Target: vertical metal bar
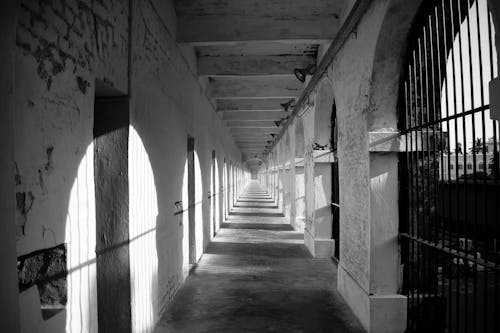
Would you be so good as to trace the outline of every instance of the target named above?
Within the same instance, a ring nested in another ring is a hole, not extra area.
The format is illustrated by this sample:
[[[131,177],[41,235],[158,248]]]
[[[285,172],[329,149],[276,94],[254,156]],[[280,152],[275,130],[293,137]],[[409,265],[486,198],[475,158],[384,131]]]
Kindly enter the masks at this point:
[[[409,165],[408,169],[410,186],[409,205],[408,209],[409,229],[410,236],[414,234],[414,220],[413,203],[415,199],[414,196],[414,183],[413,162],[414,156],[413,149],[413,135],[412,131],[406,132],[410,142],[410,148],[407,154],[409,158]],[[409,275],[409,296],[410,300],[409,304],[410,310],[408,318],[412,328],[414,324],[412,314],[415,306],[414,287],[414,281],[415,277],[414,270],[414,245],[413,241],[409,240],[409,251],[408,255]],[[413,71],[411,64],[408,67],[408,74],[409,94],[407,103],[409,103],[409,111],[407,123],[408,123],[407,128],[412,128],[413,112],[413,100],[414,92],[412,75]]]
[[[449,79],[446,74],[447,70],[448,55],[447,37],[446,4],[445,0],[442,0],[441,5],[442,5],[441,16],[443,24],[442,25],[443,44],[444,48],[443,53],[444,60],[445,86],[445,94],[446,116],[447,120],[448,140],[447,162],[448,176],[447,188],[448,194],[448,219],[447,221],[448,245],[450,249],[452,246],[452,211],[451,204],[452,200],[451,181],[451,128],[449,118],[450,114],[449,105],[450,104],[448,86]],[[447,256],[448,260],[448,295],[447,318],[447,326],[451,329],[452,319],[452,273],[453,265],[451,257]]]
[[[476,143],[475,118],[476,114],[474,113],[471,118],[472,122],[472,137],[473,143],[472,147],[473,169],[473,183],[474,205],[474,210],[473,221],[474,225],[473,232],[477,232],[477,205],[478,207],[477,193],[476,152],[477,150]],[[469,67],[471,104],[471,109],[475,108],[474,97],[474,84],[472,62],[471,36],[470,13],[467,13],[466,17],[467,25],[467,39]],[[477,267],[474,263],[473,268],[473,273],[472,280],[473,278],[472,322],[472,331],[476,332],[476,316],[477,302],[476,298],[477,288]],[[472,235],[473,243],[473,255],[476,260],[477,258],[477,235]],[[470,1],[467,0],[467,8],[470,9]],[[466,330],[468,330],[468,326],[466,324]],[[469,269],[469,265],[467,265],[467,269]],[[469,317],[467,313],[465,317]],[[466,293],[466,299],[468,298]],[[465,184],[466,188],[467,184]]]
[[[494,185],[497,189],[499,185],[499,172],[498,170],[499,156],[497,136],[497,121],[493,119],[493,158],[492,173],[494,180]],[[494,77],[494,67],[493,46],[491,14],[489,6],[487,4],[488,35],[490,78],[491,81]],[[499,283],[498,270],[494,270],[494,312],[495,314],[499,313],[499,301],[500,297],[499,292]],[[497,205],[495,208],[495,227],[494,225],[496,245],[498,246],[499,217],[499,208]],[[499,316],[494,316],[494,331],[498,332],[500,329]],[[489,285],[488,284],[488,270],[485,268],[485,286]],[[495,191],[496,198],[496,202],[499,202],[499,195],[498,191]],[[498,257],[495,255],[495,264],[498,268]],[[495,249],[498,254],[498,247]],[[485,293],[486,293],[487,288],[485,287]]]
[[[434,32],[435,32],[437,64],[437,77],[438,81],[436,86],[434,87],[434,91],[436,91],[436,87],[440,88],[438,93],[439,109],[438,117],[441,118],[442,114],[442,107],[441,82],[442,78],[441,67],[441,53],[440,47],[441,47],[439,30],[440,32],[438,9],[439,11],[439,2],[434,9],[434,17],[435,27]],[[444,172],[445,168],[444,157],[444,153],[443,126],[442,121],[439,126],[440,130],[440,171],[441,169],[440,180],[438,183],[441,187],[441,193],[438,188],[436,195],[440,194],[440,198],[442,214],[444,213],[444,194],[443,192],[445,179]],[[441,281],[441,296],[445,298],[445,269],[442,257],[440,257],[439,262],[441,269],[440,277]],[[440,222],[442,231],[440,236],[440,241],[443,247],[445,246],[445,232],[446,226],[443,215]],[[434,80],[434,84],[436,84]]]
[[[432,226],[435,230],[433,236],[431,233],[431,238],[436,244],[439,238],[437,226],[438,222],[437,214],[438,184],[440,176],[438,171],[436,155],[438,151],[437,142],[436,142],[438,138],[436,133],[440,126],[436,123],[439,118],[437,113],[436,94],[436,89],[435,74],[436,70],[434,61],[435,59],[435,54],[433,33],[435,29],[433,29],[433,18],[430,14],[428,17],[430,54],[431,64],[430,63],[431,69],[430,70],[431,74],[432,104],[432,118],[433,122],[432,129],[432,136],[433,158],[432,165],[433,169],[433,192],[434,197],[433,202],[434,208],[431,219]],[[442,132],[440,129],[439,131],[442,136]]]
[[[453,87],[453,98],[454,102],[455,114],[457,113],[456,81],[455,64],[454,40],[455,32],[454,13],[453,4],[453,0],[449,1],[450,8],[451,30],[451,37],[450,46],[452,59]],[[458,210],[460,206],[459,197],[459,174],[458,169],[459,165],[458,150],[458,119],[454,119],[455,139],[455,145],[456,149],[455,153],[456,167],[456,171],[455,173],[456,177],[455,181],[456,195],[456,200],[457,208]],[[460,291],[459,287],[460,281],[459,259],[457,258],[456,281],[456,299],[455,324],[458,329],[459,325],[459,321],[460,315],[459,311],[460,307]],[[455,244],[459,245],[459,238],[458,221],[456,221],[456,229]],[[456,215],[457,220],[459,215],[457,210]]]
[[[463,145],[464,174],[463,175],[464,218],[462,226],[462,234],[464,237],[464,249],[465,255],[468,255],[468,234],[467,230],[468,216],[468,177],[467,172],[468,168],[467,157],[467,139],[466,120],[466,116],[462,115],[460,118],[462,119]],[[461,2],[458,2],[457,6],[458,10],[458,36],[460,75],[461,103],[462,109],[462,113],[466,112],[465,106],[464,71],[462,45],[462,29],[460,23],[462,19]],[[467,313],[468,305],[468,273],[466,267],[468,261],[464,260],[464,290],[465,288],[464,297],[464,312],[463,316],[464,322],[464,331],[466,331],[468,324],[468,317]]]
[[[415,189],[416,193],[416,206],[412,208],[415,210],[416,224],[416,233],[417,237],[420,237],[422,233],[421,230],[421,214],[419,213],[420,209],[420,169],[420,152],[418,142],[418,134],[416,133],[415,151],[416,165],[415,167],[416,183]],[[420,125],[421,105],[421,99],[419,102],[419,83],[417,77],[417,60],[415,50],[413,53],[414,68],[415,94],[415,121],[416,125]],[[420,315],[420,309],[421,311],[420,302],[420,285],[421,281],[420,276],[420,252],[419,245],[415,243],[415,252],[414,256],[416,261],[415,265],[416,271],[416,297],[415,301],[417,305],[418,315]]]
[[[421,218],[422,226],[422,238],[426,240],[427,226],[427,213],[426,208],[428,200],[426,200],[426,183],[428,183],[428,178],[426,164],[426,153],[428,152],[429,148],[425,139],[424,130],[427,132],[427,127],[424,127],[427,122],[425,118],[426,109],[427,109],[424,85],[424,73],[425,59],[423,59],[422,41],[425,37],[425,30],[423,30],[424,35],[419,38],[418,48],[419,56],[419,69],[420,93],[419,97],[420,103],[420,124],[421,148],[421,172],[422,196],[421,194],[422,210]],[[421,253],[419,256],[419,261],[421,258],[421,284],[420,293],[422,297],[422,301],[419,307],[423,313],[425,309],[421,304],[424,304],[426,299],[426,293],[425,293],[427,286],[425,247],[420,244],[418,249]]]
[[[424,213],[427,233],[424,237],[424,239],[432,241],[432,222],[433,220],[431,206],[433,202],[433,192],[431,188],[434,179],[431,178],[431,146],[429,135],[430,128],[432,127],[428,125],[431,121],[430,111],[431,107],[429,95],[429,83],[428,42],[427,33],[430,28],[424,25],[423,30],[423,53],[424,59],[423,63],[425,75],[425,104],[425,113],[424,118],[426,125],[421,129],[425,131],[426,148],[423,154],[423,166],[426,170],[424,180],[424,188],[427,187],[427,199],[425,200]],[[432,267],[432,257],[430,254],[432,250],[426,247],[423,247],[424,263],[424,268],[423,272],[424,276],[424,301],[433,291],[433,287],[431,284],[433,271],[431,271]],[[424,77],[422,77],[423,82]]]
[[[411,141],[409,133],[406,131],[406,152],[405,156],[407,163],[407,181],[409,184],[408,192],[407,212],[404,220],[407,221],[406,230],[410,235],[412,231],[411,222],[411,213],[412,189],[411,164]],[[411,326],[411,307],[413,299],[411,296],[411,281],[412,277],[411,270],[411,243],[407,238],[407,251],[405,260],[407,281],[408,296],[409,300],[407,303],[407,312],[409,315],[407,317],[407,327]],[[410,115],[409,110],[408,103],[411,103],[411,91],[409,91],[408,85],[411,84],[411,80],[405,80],[405,130],[409,128],[411,123],[411,104],[410,107]],[[411,73],[411,68],[407,68],[407,74]],[[410,140],[410,148],[408,145]]]
[[[484,223],[487,223],[488,204],[486,199],[487,197],[487,177],[488,167],[486,147],[486,142],[487,138],[485,124],[486,124],[485,111],[481,110],[481,126],[483,142],[482,147],[482,152],[483,156],[482,160],[483,164],[483,170],[484,176],[483,176],[484,216]],[[482,55],[481,28],[480,21],[479,0],[476,0],[474,4],[476,8],[476,25],[477,29],[478,51],[479,77],[480,101],[480,105],[485,105],[483,72]],[[487,267],[483,272],[484,278],[482,283],[484,283],[484,289],[487,290],[488,281],[487,276]],[[488,297],[488,293],[484,291],[483,300],[484,309],[487,309]],[[483,319],[484,325],[488,326],[488,311],[484,311]],[[487,247],[483,247],[483,252],[486,260],[487,258]]]

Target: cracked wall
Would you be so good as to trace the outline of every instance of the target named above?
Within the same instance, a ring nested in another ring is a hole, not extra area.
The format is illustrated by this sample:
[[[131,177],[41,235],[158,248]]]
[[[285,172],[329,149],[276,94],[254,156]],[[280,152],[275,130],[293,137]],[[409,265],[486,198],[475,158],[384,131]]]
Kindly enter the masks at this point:
[[[179,47],[174,38],[176,26],[174,9],[171,1],[139,0],[133,2],[132,21],[129,15],[129,1],[111,0],[21,0],[16,35],[14,117],[14,154],[12,180],[15,188],[12,194],[15,205],[16,245],[18,257],[59,246],[71,246],[67,244],[70,197],[82,164],[89,165],[88,148],[92,148],[95,93],[102,88],[96,85],[96,80],[120,94],[127,94],[131,86],[130,116],[132,125],[143,140],[154,174],[159,211],[157,218],[156,245],[159,259],[157,279],[158,291],[154,302],[155,320],[170,301],[187,274],[188,268],[183,251],[183,223],[175,213],[175,202],[182,200],[183,176],[186,153],[186,139],[188,134],[196,138],[196,149],[201,165],[203,199],[199,204],[203,213],[203,246],[210,242],[210,201],[207,195],[210,186],[211,152],[215,150],[219,165],[223,165],[225,159],[237,165],[242,159],[227,129],[214,111],[214,106],[205,94],[205,88],[196,75],[196,65],[190,55],[191,50]],[[42,332],[56,332],[65,330],[64,316],[59,315],[43,319],[40,313],[40,293],[30,287],[19,295],[22,327]],[[83,331],[93,331],[97,325],[82,322]],[[75,192],[88,198],[88,193],[79,189]],[[85,253],[92,260],[92,249]],[[133,22],[130,40],[129,22]],[[69,286],[68,294],[77,290]]]

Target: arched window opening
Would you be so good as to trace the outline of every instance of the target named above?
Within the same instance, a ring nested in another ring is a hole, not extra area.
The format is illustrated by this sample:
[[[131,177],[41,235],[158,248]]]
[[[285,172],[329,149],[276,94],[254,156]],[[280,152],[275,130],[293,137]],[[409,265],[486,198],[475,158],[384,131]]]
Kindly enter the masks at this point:
[[[411,30],[400,92],[400,128],[406,139],[406,151],[401,170],[400,233],[402,241],[403,275],[403,293],[408,296],[408,332],[498,332],[500,328],[500,286],[498,282],[500,258],[499,254],[500,234],[499,123],[490,118],[489,82],[498,75],[494,24],[486,0],[430,0],[424,2]],[[488,163],[492,164],[492,169],[484,170]]]

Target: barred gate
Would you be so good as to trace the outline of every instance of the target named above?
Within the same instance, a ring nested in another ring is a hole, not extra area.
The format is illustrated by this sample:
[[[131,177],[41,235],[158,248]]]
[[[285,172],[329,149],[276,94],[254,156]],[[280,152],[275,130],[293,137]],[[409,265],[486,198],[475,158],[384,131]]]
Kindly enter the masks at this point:
[[[424,0],[410,33],[400,92],[400,129],[406,140],[406,153],[402,156],[400,166],[401,193],[400,204],[400,237],[403,267],[403,293],[408,296],[408,332],[500,332],[500,196],[499,123],[490,119],[488,83],[498,75],[493,24],[486,0]]]

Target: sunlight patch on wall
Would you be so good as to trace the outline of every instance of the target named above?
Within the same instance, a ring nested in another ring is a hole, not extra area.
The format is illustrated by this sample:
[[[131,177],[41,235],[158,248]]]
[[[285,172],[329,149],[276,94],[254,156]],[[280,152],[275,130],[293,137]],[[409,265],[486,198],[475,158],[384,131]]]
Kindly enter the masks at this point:
[[[203,202],[203,185],[202,178],[201,167],[198,155],[196,150],[194,155],[195,159],[195,227],[196,249],[196,261],[198,261],[203,253],[203,246],[204,230],[202,202]]]
[[[216,192],[213,194],[213,198],[215,202],[215,210],[214,214],[215,222],[215,232],[217,232],[220,228],[220,193],[220,189],[219,172],[219,168],[217,159],[215,159],[215,185],[214,187]]]
[[[97,300],[96,277],[96,257],[95,253],[96,241],[95,189],[94,184],[94,145],[90,144],[79,166],[71,192],[66,223],[65,240],[67,244],[67,258],[68,274],[67,278],[68,296],[66,311],[66,332],[97,332]]]
[[[182,191],[182,224],[183,228],[182,249],[183,261],[182,259],[183,275],[184,277],[188,275],[189,269],[189,211],[188,207],[189,203],[188,178],[188,161],[186,158],[184,169]]]
[[[156,189],[153,172],[147,152],[140,137],[133,127],[130,127],[129,136],[129,210],[130,267],[131,281],[131,300],[132,328],[133,332],[152,332],[158,316],[158,280],[157,276],[158,264],[158,258],[156,246],[156,227],[158,212]]]

